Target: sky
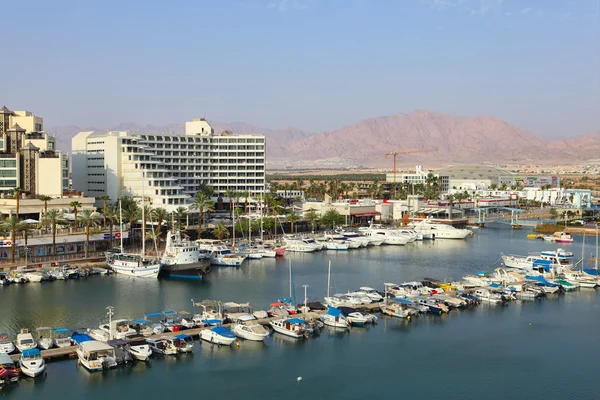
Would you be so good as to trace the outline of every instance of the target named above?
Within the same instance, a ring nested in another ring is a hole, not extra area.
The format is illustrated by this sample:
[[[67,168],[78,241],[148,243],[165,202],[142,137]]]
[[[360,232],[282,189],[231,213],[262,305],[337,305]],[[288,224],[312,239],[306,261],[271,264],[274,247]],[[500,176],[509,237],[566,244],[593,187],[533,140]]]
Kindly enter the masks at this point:
[[[71,124],[104,128],[127,122],[146,124],[178,123],[198,117],[225,122],[241,121],[268,128],[294,127],[313,132],[333,130],[372,117],[427,109],[460,116],[491,115],[547,138],[569,137],[600,129],[600,0],[198,0],[194,1],[100,0],[0,0],[4,16],[0,31],[6,55],[0,69],[5,78],[0,93],[0,103],[17,110],[26,109],[44,117],[45,127]]]

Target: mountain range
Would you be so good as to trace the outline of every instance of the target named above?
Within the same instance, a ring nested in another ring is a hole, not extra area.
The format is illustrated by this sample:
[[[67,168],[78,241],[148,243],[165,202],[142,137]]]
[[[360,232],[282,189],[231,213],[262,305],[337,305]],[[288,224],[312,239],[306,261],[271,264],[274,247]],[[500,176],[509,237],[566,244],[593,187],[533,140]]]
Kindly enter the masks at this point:
[[[313,133],[294,128],[268,129],[241,122],[226,123],[209,121],[217,134],[225,130],[235,133],[264,133],[267,138],[267,157],[270,164],[290,165],[328,159],[349,160],[367,166],[389,166],[391,161],[385,157],[384,153],[418,150],[432,150],[436,151],[410,154],[399,154],[398,164],[423,163],[429,165],[490,162],[503,163],[534,163],[579,162],[600,157],[600,132],[593,132],[569,139],[547,141],[534,134],[491,116],[460,117],[431,111],[416,110],[406,114],[399,114],[366,119],[354,124],[329,132]],[[184,124],[171,124],[160,126],[123,123],[105,130],[126,131],[144,133],[184,133]],[[47,131],[56,135],[58,148],[70,152],[71,138],[79,132],[98,129],[69,125],[51,128]]]

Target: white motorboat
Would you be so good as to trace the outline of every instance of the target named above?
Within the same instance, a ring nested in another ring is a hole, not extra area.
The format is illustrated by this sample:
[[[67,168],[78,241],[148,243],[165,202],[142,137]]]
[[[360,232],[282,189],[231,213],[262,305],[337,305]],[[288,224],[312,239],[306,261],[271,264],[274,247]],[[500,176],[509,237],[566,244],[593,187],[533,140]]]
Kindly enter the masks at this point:
[[[382,244],[391,245],[405,245],[410,242],[412,238],[410,236],[401,234],[396,230],[392,228],[383,227],[378,225],[372,225],[367,228],[359,228],[359,230],[364,236],[378,238],[383,240]]]
[[[321,250],[325,249],[325,247],[324,243],[317,241],[315,238],[311,237],[304,237],[299,240],[306,244],[315,247],[315,250]]]
[[[306,321],[302,319],[298,318],[284,318],[282,319],[274,320],[269,323],[275,332],[291,337],[296,338],[300,338],[307,337],[308,333],[306,332],[305,327]]]
[[[180,334],[178,335],[173,337],[172,340],[173,344],[179,353],[188,353],[192,352],[194,345],[192,339],[189,335],[185,334]]]
[[[22,373],[25,375],[33,378],[42,374],[46,371],[46,365],[44,360],[39,349],[35,348],[22,351],[18,363]]]
[[[329,306],[326,314],[321,315],[321,319],[326,326],[337,328],[345,328],[343,329],[349,328],[350,324],[346,318],[342,313],[340,309],[333,307]]]
[[[570,234],[566,232],[556,232],[552,235],[547,235],[542,237],[545,241],[549,241],[559,243],[573,243],[574,240]]]
[[[240,245],[239,245],[236,251],[238,255],[247,257],[249,259],[261,259],[264,257],[264,253],[263,249],[255,248],[257,247],[252,247],[245,243]]]
[[[148,339],[147,341],[152,352],[162,355],[176,355],[178,352],[177,348],[174,345],[172,339],[166,337],[162,337],[158,339]]]
[[[36,329],[37,337],[37,346],[43,350],[47,350],[53,347],[53,338],[52,340],[53,333],[53,329],[49,327],[40,327]]]
[[[15,342],[15,345],[20,352],[22,352],[25,350],[33,349],[37,347],[37,344],[32,335],[28,329],[21,329],[19,333]]]
[[[125,339],[126,336],[135,334],[137,333],[134,329],[130,327],[130,321],[126,319],[115,319],[110,322],[110,324],[104,324],[99,326],[99,330],[103,332],[110,337],[108,339]],[[93,337],[93,333],[91,336]]]
[[[220,345],[224,345],[228,346],[232,344],[236,339],[235,334],[225,327],[221,326],[219,326],[212,328],[207,328],[202,330],[199,335],[201,339],[214,344]]]
[[[321,249],[321,244],[317,245],[310,243],[305,242],[308,241],[314,241],[314,239],[303,239],[303,240],[291,238],[284,238],[286,251],[293,252],[300,252],[302,253],[313,252]]]
[[[349,324],[353,326],[363,326],[368,323],[373,323],[377,322],[377,317],[373,315],[369,314],[363,314],[357,310],[353,308],[349,307],[340,307],[339,309],[346,318]]]
[[[144,336],[140,335],[131,335],[126,338],[128,341],[129,346],[128,351],[132,355],[134,359],[141,361],[148,361],[152,353],[150,346]]]
[[[68,347],[72,345],[72,341],[70,336],[71,332],[68,328],[55,328],[53,334],[53,345],[60,348]]]
[[[78,363],[90,371],[95,371],[112,368],[117,366],[117,363],[114,348],[107,344],[94,340],[90,340],[79,343],[76,351],[78,358]]]
[[[8,354],[0,352],[0,389],[5,386],[11,383],[17,383],[19,379],[19,373],[12,358]]]
[[[433,222],[427,219],[417,223],[413,223],[409,225],[418,233],[425,235],[431,235],[433,239],[464,239],[469,236],[473,235],[473,231],[466,229],[458,229],[451,225],[442,223]]]
[[[573,265],[573,253],[560,248],[555,251],[543,251],[539,253],[535,253],[524,256],[508,254],[510,255],[501,254],[501,257],[505,266],[516,269],[529,270],[537,266],[542,266],[555,267],[561,266],[565,268],[571,268]]]
[[[15,352],[16,350],[14,343],[9,339],[9,335],[6,333],[0,333],[0,353],[9,354]]]
[[[211,264],[217,266],[230,266],[239,267],[246,258],[246,257],[235,253],[228,247],[218,240],[202,239],[196,240],[196,242],[201,250],[206,250],[210,251],[210,256]]]
[[[325,234],[317,239],[319,242],[324,243],[326,249],[331,250],[341,250],[356,249],[361,247],[362,243],[361,241],[350,241],[344,236],[340,234]],[[335,246],[336,243],[342,246]]]
[[[223,317],[228,320],[232,322],[236,322],[239,318],[243,316],[252,314],[252,310],[249,303],[244,303],[226,302],[221,304],[221,308]]]
[[[324,245],[327,250],[348,250],[351,243],[347,242],[334,240],[330,240],[328,241],[323,241]]]
[[[412,300],[401,298],[396,297],[391,299],[386,303],[380,306],[382,314],[397,318],[410,319],[414,308],[409,308],[408,304],[415,304]]]
[[[384,240],[378,241],[372,241],[367,237],[360,235],[356,232],[350,231],[346,231],[342,229],[339,229],[335,232],[341,235],[347,240],[353,242],[358,242],[360,245],[360,247],[366,247],[370,245],[380,245]],[[375,243],[378,242],[378,244]]]
[[[165,250],[161,258],[161,269],[160,274],[171,278],[194,279],[202,279],[210,270],[210,252],[204,249],[201,250],[198,244],[182,237],[182,233],[178,230],[168,230]]]
[[[197,303],[192,300],[194,307],[200,307],[202,312],[197,312],[193,315],[192,319],[196,324],[198,326],[208,325],[217,326],[222,324],[223,320],[223,316],[220,303],[216,301],[206,300]]]
[[[261,324],[257,323],[256,317],[252,316],[243,316],[238,319],[238,322],[234,324],[231,330],[236,336],[247,340],[256,341],[263,341],[269,336],[270,332],[266,329]]]
[[[357,292],[349,292],[345,294],[346,298],[347,298],[349,303],[357,306],[370,304],[372,301],[371,297],[366,294],[359,291],[355,291]]]
[[[118,253],[108,252],[106,254],[106,260],[108,267],[116,273],[128,276],[148,278],[157,278],[161,268],[160,260],[156,259],[150,259],[137,254]]]
[[[361,287],[355,292],[363,294],[369,297],[372,303],[373,302],[379,302],[383,300],[383,296],[379,293],[373,288],[369,287]]]
[[[48,280],[48,274],[43,271],[39,271],[35,270],[37,271],[21,271],[22,276],[28,280],[29,282],[36,283],[42,282],[44,280]]]
[[[474,295],[478,298],[483,302],[486,302],[494,304],[499,304],[505,302],[505,298],[503,296],[486,289],[481,288],[476,290],[475,289]]]

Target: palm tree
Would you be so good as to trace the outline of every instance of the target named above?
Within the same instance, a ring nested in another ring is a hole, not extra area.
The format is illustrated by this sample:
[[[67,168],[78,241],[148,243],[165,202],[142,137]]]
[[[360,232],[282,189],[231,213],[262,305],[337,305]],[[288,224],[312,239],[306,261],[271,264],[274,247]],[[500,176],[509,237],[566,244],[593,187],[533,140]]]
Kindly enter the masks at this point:
[[[48,201],[52,200],[52,197],[47,195],[40,195],[39,194],[38,199],[44,202],[44,212],[47,212],[48,210]]]
[[[119,213],[116,205],[107,205],[103,212],[104,221],[108,221],[109,225],[109,238],[110,248],[114,247],[113,246],[113,225],[115,221],[118,221]]]
[[[74,229],[75,231],[78,229],[76,229],[78,221],[78,208],[80,208],[82,206],[80,202],[75,200],[70,203],[70,207],[74,208],[73,209],[74,219]]]
[[[23,230],[26,224],[22,220],[21,222],[15,214],[2,222],[1,229],[7,232],[10,232],[11,238],[12,258],[12,262],[16,261],[15,260],[15,241],[17,233]]]
[[[229,199],[230,217],[233,221],[233,200],[235,196],[236,198],[236,192],[233,190],[228,189],[227,191],[226,189],[225,196]]]
[[[213,230],[213,235],[215,235],[218,240],[221,240],[225,237],[229,237],[229,232],[227,228],[222,222],[218,222]]]
[[[82,224],[84,224],[86,229],[86,239],[85,254],[85,258],[88,258],[89,239],[90,230],[90,226],[96,226],[99,224],[98,219],[100,218],[100,214],[94,211],[90,210],[83,210],[80,216]]]
[[[319,219],[319,215],[312,209],[311,209],[305,214],[304,218],[311,226],[312,228],[313,233]]]
[[[16,211],[15,213],[17,218],[19,217],[20,203],[20,199],[22,191],[22,189],[20,187],[16,187],[9,190],[9,191],[13,196],[16,200]]]
[[[124,205],[122,201],[121,206],[121,213],[123,219],[129,222],[129,228],[130,232],[133,232],[133,226],[134,222],[138,220],[140,213],[140,208],[136,202],[125,202]]]
[[[100,196],[98,199],[103,201],[103,216],[104,214],[103,223],[103,228],[105,229],[106,227],[107,219],[105,215],[105,213],[107,206],[107,201],[110,201],[110,196],[106,195],[102,195],[104,196]]]
[[[214,211],[214,202],[204,193],[198,192],[191,206],[193,209],[197,209],[199,213],[199,221],[198,225],[202,227],[204,223],[203,218],[205,211]],[[198,230],[199,235],[200,234],[200,230]]]
[[[300,216],[297,214],[292,210],[286,216],[287,221],[290,222],[290,227],[291,233],[294,233],[294,224],[300,220]]]
[[[57,224],[65,222],[64,215],[62,211],[54,209],[50,209],[52,210],[47,211],[43,214],[42,219],[43,224],[50,226],[52,231],[52,255],[56,255],[56,228]]]
[[[240,194],[240,196],[244,198],[244,214],[247,214],[248,212],[248,199],[250,195],[249,191],[245,190],[247,191],[242,191]]]
[[[159,234],[157,239],[160,239],[160,234],[162,226],[163,221],[167,220],[169,216],[169,214],[166,209],[159,207],[152,210],[152,217],[156,220],[157,226],[157,230]]]
[[[178,227],[178,229],[181,229],[181,221],[186,217],[187,213],[187,208],[180,206],[174,212]]]

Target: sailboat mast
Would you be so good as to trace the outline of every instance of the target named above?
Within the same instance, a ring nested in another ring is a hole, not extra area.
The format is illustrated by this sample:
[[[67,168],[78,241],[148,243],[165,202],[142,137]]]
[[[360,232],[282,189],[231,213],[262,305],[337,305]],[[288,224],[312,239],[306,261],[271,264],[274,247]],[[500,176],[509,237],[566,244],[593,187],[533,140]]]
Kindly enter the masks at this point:
[[[595,262],[595,269],[598,270],[598,223],[596,223],[596,245]]]
[[[331,268],[331,260],[329,260],[328,272],[327,289],[327,297],[330,297],[330,286]]]
[[[124,252],[123,245],[123,232],[122,213],[122,208],[121,203],[122,205],[121,199],[119,199],[119,212],[120,230],[120,249],[122,253]]]
[[[291,258],[289,261],[289,294],[290,300],[292,297],[292,267]]]
[[[146,229],[145,222],[145,208],[144,187],[144,172],[142,169],[142,180],[141,182],[142,186],[141,190],[142,198],[142,225],[143,223],[142,230],[142,256],[146,255],[145,254],[145,227]]]
[[[233,246],[235,249],[235,234],[236,220],[236,216],[235,209],[234,207],[233,216],[233,227],[232,231],[233,235]]]
[[[260,235],[261,243],[263,240],[263,210],[262,197],[262,193],[260,193]]]
[[[584,252],[585,244],[585,237],[586,239],[585,230],[584,233],[582,244],[582,257],[581,261],[582,265],[581,268],[581,272],[583,272],[583,270],[585,267],[585,250]]]

